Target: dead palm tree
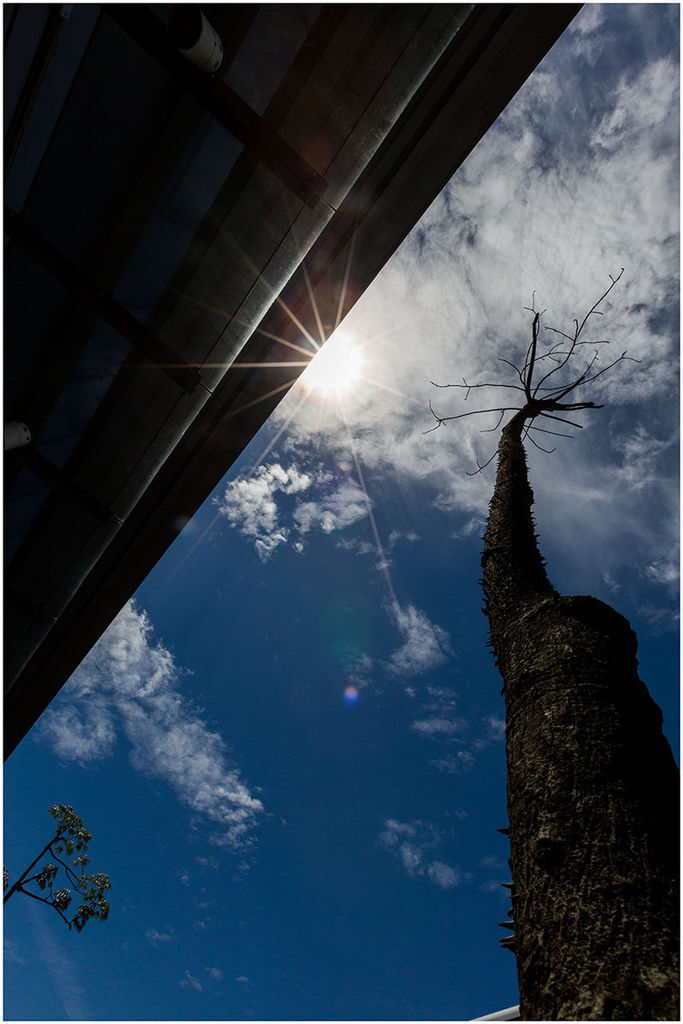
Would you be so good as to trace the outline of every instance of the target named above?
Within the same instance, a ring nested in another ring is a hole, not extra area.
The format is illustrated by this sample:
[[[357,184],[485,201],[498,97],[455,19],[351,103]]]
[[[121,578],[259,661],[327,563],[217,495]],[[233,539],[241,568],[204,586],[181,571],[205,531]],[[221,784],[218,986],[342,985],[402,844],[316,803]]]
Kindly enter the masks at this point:
[[[474,388],[504,387],[519,394],[520,404],[444,417],[436,415],[436,429],[448,421],[484,412],[513,413],[500,435],[496,481],[484,540],[483,583],[492,647],[504,683],[512,911],[514,933],[501,941],[516,953],[522,1020],[678,1020],[678,772],[662,727],[662,714],[637,674],[636,637],[627,620],[605,603],[590,596],[560,596],[550,583],[536,541],[524,441],[536,442],[537,433],[560,434],[557,425],[581,427],[566,415],[601,407],[590,401],[575,401],[575,393],[629,357],[625,353],[599,369],[597,349],[577,376],[576,363],[589,343],[583,339],[586,326],[622,273],[569,333],[553,330],[549,346],[541,348],[541,313],[532,308],[532,337],[522,367],[509,363],[516,375],[515,384],[459,384],[467,397]]]

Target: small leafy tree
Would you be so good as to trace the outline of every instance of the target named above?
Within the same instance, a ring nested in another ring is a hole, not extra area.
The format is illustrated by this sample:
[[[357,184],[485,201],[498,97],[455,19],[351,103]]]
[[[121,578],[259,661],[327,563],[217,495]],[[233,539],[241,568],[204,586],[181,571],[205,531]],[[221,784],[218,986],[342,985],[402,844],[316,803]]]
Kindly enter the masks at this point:
[[[91,835],[71,806],[56,804],[51,807],[49,812],[57,824],[55,835],[46,844],[34,860],[7,892],[4,898],[5,904],[17,891],[53,907],[71,930],[73,925],[79,933],[90,919],[106,920],[111,906],[104,895],[112,886],[107,874],[100,873],[86,874],[85,869],[89,862],[87,851]],[[61,867],[80,901],[76,913],[70,918],[66,915],[73,899],[72,890],[67,887],[56,888],[56,879]],[[30,874],[41,859],[48,855],[58,863],[47,862],[34,874]],[[8,887],[7,869],[4,869],[4,889]],[[60,854],[70,858],[70,863],[63,859]]]

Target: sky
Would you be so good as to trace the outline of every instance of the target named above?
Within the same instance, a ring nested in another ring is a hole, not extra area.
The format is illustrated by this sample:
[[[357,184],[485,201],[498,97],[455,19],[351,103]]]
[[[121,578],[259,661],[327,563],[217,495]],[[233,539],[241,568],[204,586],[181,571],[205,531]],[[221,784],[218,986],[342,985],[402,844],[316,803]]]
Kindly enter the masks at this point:
[[[432,383],[505,382],[529,342],[532,301],[548,326],[567,332],[625,268],[588,340],[601,341],[599,367],[627,351],[629,355],[585,394],[605,408],[581,413],[571,438],[535,437],[552,455],[527,445],[537,527],[550,578],[560,593],[595,595],[625,614],[638,634],[640,673],[664,713],[665,733],[678,750],[678,153],[678,5],[586,5],[425,215],[6,764],[4,859],[13,881],[49,838],[52,803],[71,803],[92,833],[91,867],[112,877],[110,919],[70,934],[54,912],[19,895],[8,903],[5,916],[4,1018],[48,1020],[466,1020],[518,1002],[514,957],[498,945],[509,905],[505,797],[504,709],[482,609],[480,551],[496,465],[472,472],[495,451],[495,416],[473,416],[434,427],[429,401],[441,417],[500,403],[500,392],[437,390]]]

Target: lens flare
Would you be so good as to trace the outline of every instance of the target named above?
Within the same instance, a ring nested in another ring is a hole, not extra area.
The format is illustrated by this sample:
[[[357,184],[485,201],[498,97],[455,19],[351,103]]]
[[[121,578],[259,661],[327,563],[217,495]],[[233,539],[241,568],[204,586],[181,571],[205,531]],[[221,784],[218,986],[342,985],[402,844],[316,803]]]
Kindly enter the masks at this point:
[[[354,685],[350,685],[345,688],[344,694],[344,700],[346,704],[352,705],[358,702],[359,695],[359,691]]]

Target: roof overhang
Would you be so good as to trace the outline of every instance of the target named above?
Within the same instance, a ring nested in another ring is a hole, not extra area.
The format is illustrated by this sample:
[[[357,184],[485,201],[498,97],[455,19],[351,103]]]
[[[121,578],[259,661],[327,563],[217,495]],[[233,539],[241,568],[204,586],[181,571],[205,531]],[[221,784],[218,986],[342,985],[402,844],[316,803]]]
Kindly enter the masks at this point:
[[[17,22],[7,37],[5,89],[11,100],[6,188],[6,419],[28,422],[35,441],[5,454],[7,558],[5,602],[5,757],[11,753],[202,502],[208,496],[302,371],[301,348],[308,334],[323,344],[574,16],[581,5],[415,5],[323,5],[262,111],[247,103],[229,76],[277,6],[212,5],[207,10],[226,47],[220,75],[202,76],[175,52],[157,10],[142,5],[74,6],[73,28],[48,22],[16,56],[11,47],[30,5],[4,5]],[[188,221],[185,241],[171,261],[159,224],[160,197],[170,195]],[[184,198],[203,161],[214,199],[199,212]],[[131,89],[139,94],[136,111],[115,116]],[[83,367],[106,367],[89,390]],[[72,422],[76,439],[60,440],[58,424]],[[77,401],[93,404],[87,416],[78,414]],[[215,180],[219,158],[227,169]]]

